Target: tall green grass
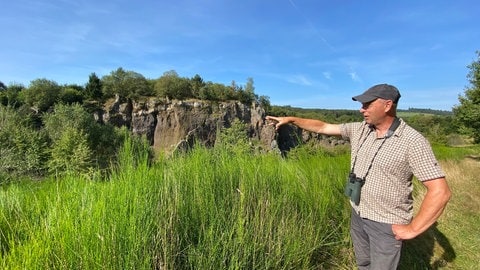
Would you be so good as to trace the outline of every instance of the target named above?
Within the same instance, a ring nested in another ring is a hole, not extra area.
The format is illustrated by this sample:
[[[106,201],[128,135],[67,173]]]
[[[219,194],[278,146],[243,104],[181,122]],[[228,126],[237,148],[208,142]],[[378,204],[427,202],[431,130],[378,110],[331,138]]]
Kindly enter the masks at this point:
[[[177,157],[173,163],[169,161],[166,167],[162,194],[170,194],[160,200],[160,213],[165,216],[159,219],[159,249],[161,253],[160,262],[168,269],[316,269],[331,262],[338,246],[344,239],[343,197],[340,197],[343,181],[338,178],[327,179],[320,171],[329,171],[331,176],[338,166],[339,162],[321,162],[317,169],[318,174],[302,168],[302,160],[289,162],[273,155],[249,156],[223,151],[209,151],[198,147],[187,156]]]
[[[2,259],[0,261],[0,268],[6,269],[151,269],[151,250],[152,223],[154,219],[154,210],[149,203],[148,198],[150,192],[148,168],[143,164],[135,168],[128,167],[113,176],[110,181],[96,182],[77,176],[67,176],[61,179],[50,179],[43,182],[28,182],[20,186],[11,185],[3,189],[0,193],[1,208],[0,217]]]
[[[292,151],[286,160],[275,154],[257,155],[233,149],[207,149],[197,146],[191,152],[170,157],[160,157],[155,164],[149,164],[147,147],[127,139],[119,156],[119,163],[113,167],[108,179],[99,180],[96,174],[93,181],[89,175],[70,175],[39,181],[14,182],[0,187],[0,269],[353,269],[352,251],[348,233],[349,208],[347,199],[343,195],[343,187],[349,162],[348,151],[312,151],[308,148]],[[408,269],[429,269],[438,261],[430,262],[438,256],[444,263],[460,265],[448,251],[437,256],[420,252],[411,243],[421,243],[426,246],[441,244],[441,234],[433,228],[430,232],[434,239],[422,237],[408,243],[402,261]],[[478,148],[455,148],[433,147],[440,160],[447,160],[447,172],[454,183],[462,179],[462,173],[455,174],[456,160],[468,155],[477,153]],[[445,220],[456,213],[447,210],[438,226],[455,245],[464,240],[445,228]],[[472,260],[464,265],[470,265],[476,261]],[[429,247],[426,252],[435,252]]]
[[[153,165],[148,164],[147,151],[138,151],[128,139],[120,156],[120,163],[106,181],[94,181],[83,175],[68,175],[59,179],[50,179],[40,182],[23,182],[2,187],[0,191],[0,268],[5,269],[298,269],[353,268],[349,265],[348,212],[347,202],[342,193],[349,158],[347,154],[337,155],[319,154],[314,156],[298,152],[293,158],[283,159],[276,155],[253,155],[242,152],[214,150],[197,147],[188,154],[161,158]]]

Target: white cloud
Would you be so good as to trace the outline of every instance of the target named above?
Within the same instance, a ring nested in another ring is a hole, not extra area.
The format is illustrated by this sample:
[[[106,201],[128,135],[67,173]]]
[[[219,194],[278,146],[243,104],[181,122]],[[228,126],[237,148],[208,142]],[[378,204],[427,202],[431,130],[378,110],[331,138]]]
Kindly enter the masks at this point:
[[[322,73],[324,77],[328,80],[331,80],[332,78],[331,73],[329,72],[324,72]]]
[[[360,82],[362,81],[358,74],[354,71],[350,72],[349,74],[352,80],[356,82]]]
[[[307,86],[313,85],[312,84],[312,83],[306,76],[302,75],[291,75],[293,76],[289,76],[286,78],[287,82],[291,83],[296,84]]]

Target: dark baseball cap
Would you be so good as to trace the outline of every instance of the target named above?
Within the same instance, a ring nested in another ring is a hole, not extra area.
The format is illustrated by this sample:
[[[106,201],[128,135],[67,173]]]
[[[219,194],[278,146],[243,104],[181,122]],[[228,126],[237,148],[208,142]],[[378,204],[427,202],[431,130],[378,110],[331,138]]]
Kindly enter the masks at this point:
[[[381,98],[387,100],[391,100],[395,103],[398,103],[398,101],[401,96],[398,89],[394,86],[387,84],[379,84],[370,88],[363,93],[363,94],[352,97],[352,100],[361,102],[362,103],[367,103],[373,101],[378,98]]]

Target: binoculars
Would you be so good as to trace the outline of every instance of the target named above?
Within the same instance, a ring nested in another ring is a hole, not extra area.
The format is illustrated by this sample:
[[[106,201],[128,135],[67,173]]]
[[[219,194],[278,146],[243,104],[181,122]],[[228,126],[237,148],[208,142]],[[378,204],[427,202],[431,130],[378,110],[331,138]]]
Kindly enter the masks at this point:
[[[351,172],[349,175],[345,189],[345,195],[350,198],[350,199],[355,205],[359,205],[361,193],[361,189],[365,182],[365,179],[357,177],[355,173]]]

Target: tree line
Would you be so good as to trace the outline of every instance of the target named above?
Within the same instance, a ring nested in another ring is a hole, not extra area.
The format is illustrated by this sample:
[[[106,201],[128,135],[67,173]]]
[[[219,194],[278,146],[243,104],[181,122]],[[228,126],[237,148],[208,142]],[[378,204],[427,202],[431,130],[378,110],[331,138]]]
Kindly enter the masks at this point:
[[[252,78],[248,78],[245,86],[240,85],[233,81],[228,85],[206,81],[198,74],[191,78],[179,76],[175,70],[168,71],[156,79],[148,79],[136,72],[125,70],[121,67],[100,78],[94,73],[90,74],[89,79],[85,86],[74,84],[59,85],[57,82],[43,78],[33,80],[28,87],[14,83],[8,86],[0,81],[0,104],[12,106],[17,108],[26,105],[37,113],[49,111],[56,103],[70,104],[97,101],[102,102],[117,95],[121,98],[137,99],[144,97],[153,97],[173,99],[197,99],[215,101],[237,100],[247,104],[257,102],[268,107],[270,104],[268,96],[258,96],[255,92],[254,82]]]

